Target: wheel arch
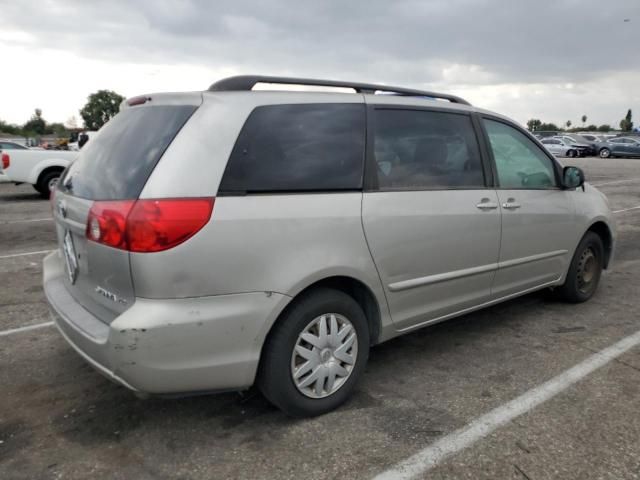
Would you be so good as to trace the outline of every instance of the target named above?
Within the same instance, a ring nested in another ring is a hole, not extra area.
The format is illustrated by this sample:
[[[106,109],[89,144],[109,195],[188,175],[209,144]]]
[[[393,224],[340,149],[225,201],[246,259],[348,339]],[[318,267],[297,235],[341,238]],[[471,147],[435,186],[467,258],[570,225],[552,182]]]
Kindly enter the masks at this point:
[[[57,172],[61,173],[63,172],[65,167],[64,167],[57,165],[53,165],[45,168],[39,173],[36,179],[34,185],[38,185],[44,177],[48,174],[53,172]]]
[[[265,343],[270,335],[289,309],[293,306],[300,297],[319,288],[331,288],[342,292],[353,298],[360,306],[365,314],[369,328],[370,344],[374,345],[378,343],[380,337],[382,321],[381,306],[371,288],[363,282],[351,276],[345,275],[333,275],[314,281],[298,291],[291,299],[279,314],[276,319],[270,327],[265,338]]]
[[[599,220],[590,225],[586,232],[593,232],[597,234],[601,239],[603,243],[605,255],[603,266],[606,270],[608,268],[610,260],[612,255],[613,249],[613,235],[611,230],[609,226],[603,221]]]

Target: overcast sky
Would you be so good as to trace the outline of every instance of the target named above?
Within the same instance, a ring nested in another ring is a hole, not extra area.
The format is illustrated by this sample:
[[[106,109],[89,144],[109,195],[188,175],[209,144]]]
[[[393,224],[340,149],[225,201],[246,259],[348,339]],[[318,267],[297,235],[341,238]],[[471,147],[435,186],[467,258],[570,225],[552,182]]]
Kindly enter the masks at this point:
[[[312,1],[140,0],[0,0],[0,119],[23,124],[38,106],[48,121],[66,121],[82,107],[91,91],[109,88],[127,97],[149,92],[201,90],[223,76],[252,73],[327,78],[392,84],[450,92],[467,98],[472,104],[503,113],[521,122],[533,117],[562,124],[569,119],[577,126],[585,113],[589,123],[617,125],[629,107],[634,109],[636,126],[640,123],[640,0],[530,0]]]

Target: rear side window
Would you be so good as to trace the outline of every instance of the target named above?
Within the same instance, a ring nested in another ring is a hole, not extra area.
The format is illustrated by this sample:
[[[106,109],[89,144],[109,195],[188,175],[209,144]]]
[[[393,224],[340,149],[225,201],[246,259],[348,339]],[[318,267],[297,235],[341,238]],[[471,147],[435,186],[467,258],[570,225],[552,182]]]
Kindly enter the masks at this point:
[[[365,136],[365,110],[362,104],[303,104],[299,105],[279,105],[258,107],[251,113],[237,139],[221,182],[219,193],[230,194],[295,191],[353,190],[362,188]]]
[[[11,143],[0,143],[0,150],[17,150],[26,149],[26,147],[17,144]]]
[[[71,194],[79,197],[96,200],[136,199],[139,195],[159,159],[182,127],[197,107],[190,105],[159,105],[157,106],[134,107],[123,110],[106,124],[95,137],[84,146],[78,158],[68,169],[61,182],[61,188]]]
[[[379,109],[375,113],[374,146],[375,166],[379,190],[408,190],[462,188],[483,188],[485,184],[480,153],[471,118],[465,115],[431,111]]]

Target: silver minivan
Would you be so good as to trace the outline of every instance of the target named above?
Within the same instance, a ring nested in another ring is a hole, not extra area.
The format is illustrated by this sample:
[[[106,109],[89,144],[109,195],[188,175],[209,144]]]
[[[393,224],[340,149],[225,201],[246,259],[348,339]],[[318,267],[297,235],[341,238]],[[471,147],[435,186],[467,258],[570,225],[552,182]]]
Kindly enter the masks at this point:
[[[526,130],[503,116],[475,108],[456,96],[378,85],[242,75],[219,81],[204,92],[141,95],[123,102],[119,113],[92,139],[61,178],[52,198],[59,248],[44,259],[44,287],[55,323],[68,343],[100,373],[141,395],[188,394],[246,389],[256,384],[270,401],[294,417],[325,413],[345,401],[364,371],[370,347],[404,333],[546,287],[570,302],[583,302],[595,293],[602,271],[611,263],[616,233],[606,197],[586,182],[580,168],[562,166]],[[258,91],[255,84],[346,87],[354,92]]]

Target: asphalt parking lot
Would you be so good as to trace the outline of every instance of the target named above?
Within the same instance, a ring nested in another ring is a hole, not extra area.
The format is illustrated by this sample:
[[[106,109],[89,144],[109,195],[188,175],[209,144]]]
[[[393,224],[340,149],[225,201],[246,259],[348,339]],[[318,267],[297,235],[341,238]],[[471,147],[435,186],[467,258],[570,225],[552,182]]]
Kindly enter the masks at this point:
[[[640,331],[640,160],[587,158],[570,161],[585,170],[588,180],[607,194],[618,223],[619,236],[615,260],[592,301],[579,305],[560,304],[544,293],[536,293],[393,340],[372,350],[367,371],[353,398],[339,410],[312,420],[294,420],[286,417],[254,392],[175,399],[140,399],[94,372],[65,342],[49,321],[41,280],[42,252],[56,248],[49,203],[40,199],[31,186],[0,185],[0,479],[98,478],[147,479],[306,478],[310,479],[369,478],[387,472],[389,478],[398,478],[397,464],[444,438],[462,444],[457,431],[625,338]],[[418,473],[418,478],[526,479],[640,478],[640,349],[637,345],[562,390],[552,398],[467,443],[450,456],[440,459]],[[19,330],[36,324],[41,328]]]

